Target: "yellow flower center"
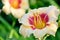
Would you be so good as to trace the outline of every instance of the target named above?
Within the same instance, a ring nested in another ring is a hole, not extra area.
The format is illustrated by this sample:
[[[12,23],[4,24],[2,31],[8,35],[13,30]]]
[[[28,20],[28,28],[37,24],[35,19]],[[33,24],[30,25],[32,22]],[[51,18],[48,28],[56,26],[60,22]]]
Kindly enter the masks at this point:
[[[41,29],[45,27],[46,27],[46,23],[47,23],[49,19],[47,14],[43,13],[44,14],[37,14],[39,15],[34,14],[34,16],[30,17],[29,16],[29,21],[30,25],[33,25],[30,27],[34,28]]]
[[[16,9],[21,7],[20,6],[21,0],[9,0],[10,5],[14,8]]]
[[[46,27],[45,26],[45,22],[41,20],[41,17],[39,15],[37,16],[34,15],[34,26],[39,29]],[[37,18],[36,19],[36,17],[37,17]]]

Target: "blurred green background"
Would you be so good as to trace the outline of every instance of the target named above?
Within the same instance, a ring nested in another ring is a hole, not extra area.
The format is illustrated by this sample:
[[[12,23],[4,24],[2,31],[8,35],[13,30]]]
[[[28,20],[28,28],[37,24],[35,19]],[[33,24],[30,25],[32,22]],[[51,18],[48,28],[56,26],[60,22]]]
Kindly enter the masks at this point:
[[[30,37],[28,37],[24,38],[20,33],[19,35],[19,29],[21,24],[19,24],[18,20],[15,18],[10,14],[11,15],[7,15],[2,11],[1,10],[0,17],[0,40],[37,40],[32,33]],[[47,7],[45,6],[53,5],[59,8],[60,10],[60,0],[29,0],[29,5],[31,9],[42,7]],[[51,35],[46,38],[46,40],[60,40],[60,26],[59,28],[60,24],[60,16],[59,14],[57,21],[59,25],[57,26],[59,27],[55,35],[55,37]],[[2,0],[0,0],[0,9],[2,9],[3,5]]]

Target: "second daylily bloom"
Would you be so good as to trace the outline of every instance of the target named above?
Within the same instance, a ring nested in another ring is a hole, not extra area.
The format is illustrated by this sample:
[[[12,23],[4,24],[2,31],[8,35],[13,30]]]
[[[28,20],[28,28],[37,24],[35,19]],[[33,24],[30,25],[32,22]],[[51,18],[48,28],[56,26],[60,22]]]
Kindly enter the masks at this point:
[[[55,34],[57,30],[58,26],[56,21],[59,13],[59,10],[54,6],[50,6],[48,7],[44,7],[37,9],[32,10],[28,13],[24,15],[20,20],[19,18],[19,23],[22,23],[21,28],[20,26],[19,32],[25,37],[30,36],[32,34],[37,38],[42,38],[47,34],[55,36]]]
[[[12,14],[13,16],[17,18],[19,18],[23,15],[25,14],[25,10],[29,8],[28,1],[29,0],[2,0],[3,4],[4,4],[3,9],[3,11],[7,14],[13,13]]]

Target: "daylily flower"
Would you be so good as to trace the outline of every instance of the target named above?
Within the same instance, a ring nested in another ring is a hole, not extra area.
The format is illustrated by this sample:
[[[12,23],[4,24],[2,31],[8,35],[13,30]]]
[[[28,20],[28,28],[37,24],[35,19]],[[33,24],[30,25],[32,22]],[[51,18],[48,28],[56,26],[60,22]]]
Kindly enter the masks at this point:
[[[44,7],[37,9],[32,10],[28,13],[24,15],[21,19],[18,20],[20,24],[21,23],[23,24],[21,25],[19,30],[20,34],[21,34],[25,37],[29,37],[32,33],[36,38],[42,38],[47,34],[55,36],[55,34],[57,30],[58,26],[56,21],[59,13],[59,10],[54,6],[50,6],[48,7]]]
[[[8,14],[12,13],[13,16],[17,18],[19,18],[23,15],[25,14],[25,10],[29,8],[28,1],[29,0],[2,0],[2,1],[4,5],[2,10],[8,15]]]

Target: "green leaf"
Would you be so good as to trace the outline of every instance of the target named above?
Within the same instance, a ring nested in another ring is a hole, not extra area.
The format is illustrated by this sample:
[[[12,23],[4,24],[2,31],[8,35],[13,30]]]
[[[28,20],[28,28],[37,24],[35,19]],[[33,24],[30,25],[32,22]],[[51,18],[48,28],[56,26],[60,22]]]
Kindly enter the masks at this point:
[[[0,39],[0,40],[4,40],[1,36]]]
[[[60,40],[60,26],[57,30],[55,38],[56,40]]]
[[[36,0],[29,0],[29,4],[31,9],[37,8],[37,5],[36,2],[37,4]]]
[[[60,13],[58,16],[58,25],[60,28]]]
[[[60,20],[60,13],[58,16],[58,20]]]
[[[55,37],[51,35],[47,37],[46,40],[55,40]]]

